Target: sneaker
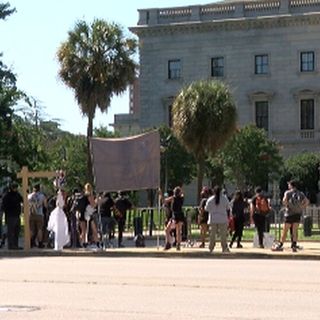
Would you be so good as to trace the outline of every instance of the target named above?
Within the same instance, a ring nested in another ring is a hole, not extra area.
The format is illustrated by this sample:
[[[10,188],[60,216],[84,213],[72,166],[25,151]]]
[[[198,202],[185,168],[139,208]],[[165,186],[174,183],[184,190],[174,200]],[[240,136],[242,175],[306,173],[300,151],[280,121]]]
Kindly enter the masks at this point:
[[[228,247],[227,247],[221,251],[224,253],[230,253],[230,251]]]
[[[166,246],[165,244],[164,250],[168,250],[172,248],[171,247],[170,243],[166,243]]]
[[[199,247],[200,248],[205,248],[205,244],[206,243],[202,242]]]
[[[244,247],[240,244],[237,244],[237,248],[242,248]]]
[[[233,243],[231,242],[230,241],[229,248],[232,248]]]
[[[176,246],[176,250],[179,251],[181,250],[180,245],[181,244],[177,244]]]
[[[275,251],[283,251],[283,244],[281,243],[275,243],[272,247],[272,249],[270,250]]]
[[[262,243],[261,245],[260,243],[259,248],[264,249],[264,245]]]
[[[292,248],[292,252],[297,252],[298,251],[296,246],[293,246]]]

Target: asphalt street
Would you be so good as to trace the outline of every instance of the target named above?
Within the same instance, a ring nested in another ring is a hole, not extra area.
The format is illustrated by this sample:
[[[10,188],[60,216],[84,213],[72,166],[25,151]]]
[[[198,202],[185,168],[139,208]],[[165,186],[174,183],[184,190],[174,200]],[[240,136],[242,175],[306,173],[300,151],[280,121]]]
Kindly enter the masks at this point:
[[[0,319],[22,319],[26,320],[49,319],[155,319],[256,319],[320,319],[320,261],[257,259],[207,259],[170,257],[166,258],[135,257],[81,256],[51,256],[37,257],[0,257]]]

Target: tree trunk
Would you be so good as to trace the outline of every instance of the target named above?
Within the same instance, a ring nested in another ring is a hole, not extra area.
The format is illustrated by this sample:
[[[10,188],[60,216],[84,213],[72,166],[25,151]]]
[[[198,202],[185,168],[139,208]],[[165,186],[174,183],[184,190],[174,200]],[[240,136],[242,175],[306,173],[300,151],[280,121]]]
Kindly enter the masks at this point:
[[[197,205],[200,203],[200,195],[202,188],[204,174],[204,170],[205,164],[204,158],[200,158],[199,160],[198,158],[197,171]]]
[[[94,184],[93,169],[91,153],[90,142],[90,138],[92,137],[93,133],[93,115],[91,114],[88,115],[87,135],[87,177],[87,181],[93,186]]]

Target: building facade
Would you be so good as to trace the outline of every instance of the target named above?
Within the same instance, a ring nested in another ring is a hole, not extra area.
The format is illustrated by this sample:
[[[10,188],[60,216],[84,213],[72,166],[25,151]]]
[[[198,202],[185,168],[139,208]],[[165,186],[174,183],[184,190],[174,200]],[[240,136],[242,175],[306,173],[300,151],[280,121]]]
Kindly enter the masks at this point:
[[[137,26],[130,29],[139,37],[140,53],[140,70],[138,90],[139,94],[139,108],[134,108],[127,122],[134,119],[134,130],[141,130],[163,124],[171,124],[171,106],[174,98],[183,86],[200,79],[216,79],[224,81],[229,87],[234,97],[238,112],[239,126],[251,123],[266,129],[270,138],[276,139],[283,147],[282,151],[284,156],[305,151],[319,151],[320,129],[320,0],[263,0],[261,1],[226,1],[209,4],[184,7],[156,9],[139,9],[139,21]],[[123,124],[121,119],[115,119],[115,127]]]

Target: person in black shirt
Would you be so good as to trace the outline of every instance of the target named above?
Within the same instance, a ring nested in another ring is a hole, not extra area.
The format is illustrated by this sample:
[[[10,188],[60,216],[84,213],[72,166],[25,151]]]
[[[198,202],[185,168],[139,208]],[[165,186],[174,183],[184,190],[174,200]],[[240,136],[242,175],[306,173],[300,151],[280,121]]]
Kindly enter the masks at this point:
[[[114,204],[115,204],[110,193],[108,192],[104,192],[101,197],[99,201],[99,212],[101,220],[101,228],[103,241],[103,245],[106,247],[110,246],[109,245],[110,237],[110,233],[113,228],[115,224],[115,220],[112,216],[112,211],[114,208]]]
[[[180,187],[175,187],[174,191],[173,192],[173,196],[166,198],[165,201],[166,204],[171,207],[172,211],[172,218],[167,225],[166,230],[166,244],[164,249],[167,250],[171,248],[171,245],[169,241],[170,235],[170,230],[175,229],[176,231],[176,250],[180,252],[181,238],[182,226],[185,220],[184,215],[182,208],[184,201],[184,196]]]
[[[132,203],[125,197],[123,192],[120,191],[118,194],[118,198],[115,201],[115,207],[114,205],[115,211],[115,218],[118,224],[118,246],[119,248],[124,247],[122,243],[123,236],[123,232],[125,227],[126,217],[126,212],[132,208]]]
[[[235,226],[235,230],[232,237],[231,241],[229,245],[230,249],[232,246],[234,241],[237,240],[237,248],[242,248],[241,242],[243,231],[245,219],[245,209],[247,208],[247,204],[244,200],[242,193],[239,189],[235,193],[233,198],[230,204],[231,209],[231,213],[233,217]]]
[[[14,250],[21,249],[18,245],[19,236],[20,232],[20,217],[22,209],[21,204],[23,203],[23,199],[21,195],[17,190],[18,186],[14,181],[10,186],[9,191],[4,195],[2,203],[2,209],[5,214],[5,220],[7,225],[8,247],[9,250]]]

